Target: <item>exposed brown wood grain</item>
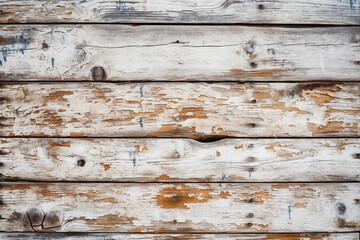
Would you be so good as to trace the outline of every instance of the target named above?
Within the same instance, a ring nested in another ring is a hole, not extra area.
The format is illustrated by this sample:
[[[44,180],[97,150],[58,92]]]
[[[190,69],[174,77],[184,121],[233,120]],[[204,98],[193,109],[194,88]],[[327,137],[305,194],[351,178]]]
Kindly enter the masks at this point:
[[[180,184],[152,184],[76,183],[2,183],[0,194],[2,200],[0,226],[0,231],[48,231],[71,232],[203,232],[219,233],[230,232],[234,233],[251,232],[325,232],[352,232],[360,230],[360,183],[298,184],[285,183],[281,184]],[[38,213],[44,212],[44,221],[42,225],[36,225],[28,219],[34,219],[33,213]]]
[[[216,84],[194,83],[143,83],[121,84],[96,83],[44,84],[25,84],[2,84],[0,91],[1,102],[0,107],[1,112],[0,127],[2,136],[28,136],[77,137],[89,136],[96,137],[181,137],[199,138],[220,137],[287,137],[330,136],[359,137],[360,107],[360,85],[348,83],[265,83],[243,84],[221,83]]]
[[[360,27],[352,27],[295,28],[289,27],[249,26],[205,26],[197,27],[191,26],[145,25],[139,26],[90,24],[92,25],[12,25],[0,26],[0,80],[13,81],[134,81],[255,81],[306,81],[310,80],[341,81],[358,81],[360,73]]]
[[[1,153],[0,166],[1,179],[15,181],[20,180],[41,181],[82,181],[155,182],[281,182],[341,181],[360,181],[360,139],[232,139],[203,143],[188,139],[106,139],[88,138],[84,139],[40,138],[21,139],[3,138],[0,142],[0,149]]]

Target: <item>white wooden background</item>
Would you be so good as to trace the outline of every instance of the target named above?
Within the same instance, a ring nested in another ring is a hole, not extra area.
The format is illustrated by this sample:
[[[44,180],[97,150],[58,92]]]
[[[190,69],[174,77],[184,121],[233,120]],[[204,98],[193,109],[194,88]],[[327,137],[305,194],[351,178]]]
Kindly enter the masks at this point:
[[[356,0],[222,0],[194,1],[136,0],[132,1],[74,0],[0,0],[0,239],[88,239],[92,240],[135,239],[179,240],[184,239],[359,240],[360,226],[360,1]]]

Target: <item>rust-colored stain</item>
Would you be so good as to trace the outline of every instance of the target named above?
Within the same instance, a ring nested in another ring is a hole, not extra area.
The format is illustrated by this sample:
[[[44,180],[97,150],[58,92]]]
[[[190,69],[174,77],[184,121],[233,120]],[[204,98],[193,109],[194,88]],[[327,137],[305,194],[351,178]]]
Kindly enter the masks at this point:
[[[288,189],[289,188],[289,184],[285,183],[281,184],[277,184],[271,185],[271,188],[274,189]]]
[[[57,91],[50,94],[46,96],[43,96],[43,100],[46,102],[50,101],[59,102],[63,102],[68,100],[64,97],[67,96],[69,96],[74,94],[73,91]]]
[[[308,94],[309,96],[317,105],[322,106],[327,103],[329,103],[334,100],[334,98],[325,93],[316,93],[312,92]]]
[[[220,157],[221,153],[218,151],[216,151],[216,156],[219,157]]]
[[[281,149],[276,152],[277,156],[285,158],[289,158],[293,157],[293,153],[290,152],[284,149]]]
[[[275,150],[274,151],[274,146],[271,145],[265,148],[267,151],[271,151],[274,152]]]
[[[232,75],[242,77],[248,77],[246,76],[257,78],[268,78],[277,76],[281,75],[283,71],[278,69],[268,70],[249,71],[247,71],[240,69],[231,69],[230,72]]]
[[[1,144],[5,144],[9,142],[5,140],[1,140]]]
[[[139,144],[135,145],[135,152],[137,152],[138,153],[147,151],[148,149],[146,145],[146,142],[144,147],[143,145],[143,147],[141,150],[141,145]]]
[[[237,150],[244,149],[243,145],[238,145],[240,146],[234,146],[234,149]]]
[[[330,235],[331,234],[325,233],[313,233],[309,234],[269,234],[262,238],[260,239],[263,240],[303,240],[301,239],[321,240],[328,239]]]
[[[307,207],[308,203],[306,202],[302,202],[304,203],[297,203],[292,206],[294,208],[303,208]]]
[[[178,180],[178,178],[172,178],[167,175],[163,174],[158,177],[154,179],[157,181],[165,181]]]
[[[110,164],[106,164],[102,162],[99,164],[105,169],[103,170],[108,171],[110,167]]]
[[[86,134],[79,132],[71,132],[70,135],[72,137],[82,137]]]
[[[344,122],[334,121],[330,121],[325,125],[318,125],[311,123],[307,123],[307,125],[308,129],[312,132],[314,136],[328,134],[332,134],[340,132],[344,130],[344,127],[346,127],[346,131],[348,132],[352,132],[357,133],[358,129],[358,125],[356,123],[350,124],[352,125],[345,126]]]
[[[242,193],[242,196],[246,197],[248,199],[252,198],[255,203],[258,204],[263,204],[265,199],[272,199],[275,197],[268,192],[262,191],[259,192],[255,192],[251,194],[246,193]]]
[[[114,227],[118,227],[126,225],[133,225],[133,221],[138,219],[132,217],[128,217],[123,215],[111,214],[106,214],[108,215],[98,216],[95,218],[88,218],[81,216],[83,217],[75,217],[67,221],[75,221],[79,220],[80,221],[84,221],[90,226],[96,226],[100,228],[107,229],[114,229]]]
[[[212,189],[208,188],[204,189],[191,187],[184,184],[177,184],[172,187],[165,188],[160,191],[156,197],[156,202],[161,208],[170,209],[178,208],[179,209],[190,209],[189,204],[199,204],[207,202],[211,199],[216,198],[226,198],[231,195],[227,192],[222,192],[219,194],[212,194]]]
[[[111,93],[114,91],[110,89],[94,89],[96,90],[92,90],[92,92],[97,100],[106,100],[106,94]]]
[[[188,119],[207,119],[207,111],[206,111],[202,108],[183,108],[180,112],[179,110],[180,120],[180,121],[184,121]]]

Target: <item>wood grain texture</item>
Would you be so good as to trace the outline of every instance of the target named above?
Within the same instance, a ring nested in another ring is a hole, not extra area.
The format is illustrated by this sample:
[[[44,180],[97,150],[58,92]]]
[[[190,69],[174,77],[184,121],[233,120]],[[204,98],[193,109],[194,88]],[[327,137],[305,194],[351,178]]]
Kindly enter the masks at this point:
[[[4,0],[0,0],[0,7],[1,11],[0,18],[1,23],[48,22],[61,22],[74,23],[78,22],[125,23],[214,23],[256,23],[303,24],[360,24],[359,12],[360,6],[359,1],[349,0],[337,1],[339,0],[319,0],[315,1],[307,0],[295,0],[289,1],[281,0],[269,1],[271,0],[253,1],[242,0],[238,1],[224,0],[186,0],[182,1],[168,0],[144,0],[122,1],[87,0],[88,1],[64,0],[53,1],[47,0],[39,0],[35,1],[21,0],[12,1]]]
[[[1,51],[0,62],[0,79],[10,81],[36,80],[49,81],[72,80],[70,81],[85,80],[132,81],[136,80],[151,81],[161,80],[166,81],[184,80],[201,81],[302,81],[313,80],[358,81],[360,73],[360,27],[293,28],[277,27],[215,26],[156,26],[146,25],[140,26],[116,25],[8,25],[1,26],[0,36]],[[101,66],[97,72],[91,70]]]
[[[2,136],[41,136],[64,137],[97,136],[110,137],[183,137],[198,138],[221,137],[248,137],[331,136],[354,137],[360,136],[360,85],[349,83],[344,84],[330,83],[261,83],[251,84],[219,83],[215,84],[195,83],[135,83],[125,84],[103,83],[36,84],[2,84],[0,93],[1,101],[0,105],[1,115],[0,127]]]
[[[0,149],[1,155],[0,165],[1,179],[6,180],[66,181],[83,181],[158,182],[276,182],[334,181],[360,181],[360,139],[249,139],[230,139],[209,143],[202,143],[187,139],[52,139],[1,139]]]
[[[150,239],[157,240],[196,240],[200,239],[223,240],[229,239],[244,240],[359,240],[359,233],[325,233],[291,234],[129,234],[107,233],[79,233],[75,234],[51,233],[0,233],[0,238],[2,239],[43,240],[54,240],[58,239],[69,240],[120,240],[127,239],[146,240]]]
[[[2,200],[0,226],[0,231],[34,231],[85,232],[195,232],[218,233],[231,232],[235,233],[246,232],[310,232],[314,231],[343,232],[360,230],[360,183],[303,184],[232,184],[228,183],[218,184],[166,184],[76,183],[2,183],[0,194]]]

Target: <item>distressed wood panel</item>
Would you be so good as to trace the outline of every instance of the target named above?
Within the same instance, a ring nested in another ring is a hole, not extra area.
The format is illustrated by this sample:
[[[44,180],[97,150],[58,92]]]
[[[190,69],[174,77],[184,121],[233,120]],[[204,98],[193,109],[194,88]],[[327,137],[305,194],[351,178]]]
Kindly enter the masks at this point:
[[[319,0],[315,1],[307,0],[294,0],[290,1],[280,0],[247,1],[243,0],[238,1],[220,0],[201,1],[197,0],[176,1],[154,0],[116,1],[92,0],[83,1],[67,0],[54,1],[44,0],[31,1],[23,0],[14,1],[0,0],[0,7],[1,11],[0,18],[1,23],[34,22],[63,22],[74,23],[78,22],[135,23],[141,22],[154,23],[255,23],[304,24],[360,24],[360,20],[359,15],[360,5],[359,1],[349,0],[340,1],[336,0]]]
[[[51,240],[55,239],[74,240],[109,240],[132,239],[145,240],[149,239],[160,240],[177,240],[204,239],[223,240],[227,239],[246,240],[322,240],[359,240],[359,233],[320,233],[298,234],[129,234],[107,233],[89,233],[83,234],[79,233],[75,234],[51,233],[0,233],[0,238],[7,239],[21,239],[25,240],[29,239],[34,240]]]
[[[223,140],[211,143],[202,143],[187,139],[39,139],[8,139],[1,139],[0,149],[1,153],[0,168],[2,175],[2,180],[10,180],[83,181],[180,182],[237,182],[244,181],[248,182],[325,181],[360,181],[360,139],[354,139],[247,139],[243,140],[233,139]]]
[[[0,231],[30,231],[34,230],[45,231],[74,232],[211,232],[234,232],[309,232],[314,231],[343,232],[360,230],[360,183],[303,184],[217,184],[152,184],[76,183],[3,183],[0,193],[2,200],[0,226]]]
[[[2,136],[30,136],[77,137],[84,136],[127,137],[180,137],[201,138],[234,136],[239,137],[330,136],[359,137],[360,107],[360,85],[348,83],[344,84],[330,83],[262,83],[250,84],[220,83],[216,84],[194,83],[138,83],[122,84],[100,83],[36,84],[14,84],[1,85],[0,126]]]
[[[106,80],[110,81],[155,80],[171,81],[175,80],[210,81],[293,81],[316,80],[358,81],[360,73],[360,27],[293,28],[275,27],[217,26],[160,26],[145,25],[136,27],[124,25],[13,25],[1,26],[0,80],[40,80],[44,81],[65,80]]]

